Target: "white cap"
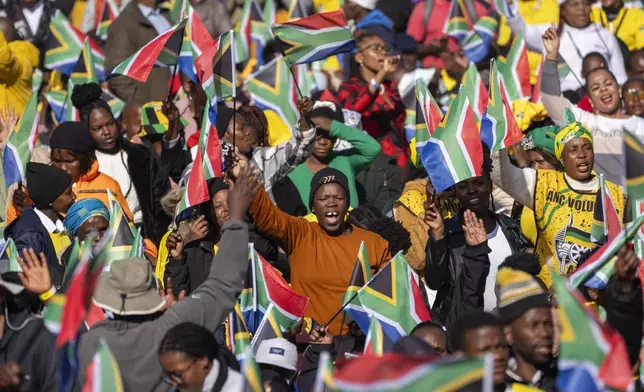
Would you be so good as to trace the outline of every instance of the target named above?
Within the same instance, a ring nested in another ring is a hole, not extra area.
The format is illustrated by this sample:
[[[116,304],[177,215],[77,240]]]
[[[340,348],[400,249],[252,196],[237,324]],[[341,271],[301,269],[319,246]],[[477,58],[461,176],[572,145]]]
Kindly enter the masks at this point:
[[[357,4],[362,7],[369,10],[373,10],[377,7],[376,6],[378,0],[350,0],[350,2]]]
[[[272,365],[289,370],[295,371],[297,364],[297,350],[295,345],[283,338],[275,338],[262,341],[260,344],[256,354],[255,359],[258,364],[265,364]]]

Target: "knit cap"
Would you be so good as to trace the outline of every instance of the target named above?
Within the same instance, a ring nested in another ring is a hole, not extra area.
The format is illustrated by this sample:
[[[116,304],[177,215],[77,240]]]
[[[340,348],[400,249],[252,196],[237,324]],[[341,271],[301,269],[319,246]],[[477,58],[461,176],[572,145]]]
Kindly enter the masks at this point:
[[[495,291],[498,303],[498,314],[503,323],[508,323],[519,317],[524,313],[533,308],[550,306],[548,296],[542,286],[537,282],[533,276],[523,271],[502,267],[497,273]]]
[[[50,137],[49,144],[52,149],[65,149],[80,153],[84,153],[93,152],[96,148],[96,144],[92,137],[90,132],[86,125],[80,122],[68,121],[60,124],[55,128]]]
[[[63,170],[56,167],[34,162],[28,162],[26,168],[26,173],[27,187],[30,198],[34,201],[36,207],[42,209],[47,208],[62,194],[67,190],[72,183],[72,178]]]
[[[323,185],[331,183],[337,183],[344,189],[347,206],[350,206],[350,197],[348,180],[345,174],[338,170],[330,167],[327,167],[318,171],[313,177],[311,181],[309,199],[309,208],[312,209],[316,191]]]

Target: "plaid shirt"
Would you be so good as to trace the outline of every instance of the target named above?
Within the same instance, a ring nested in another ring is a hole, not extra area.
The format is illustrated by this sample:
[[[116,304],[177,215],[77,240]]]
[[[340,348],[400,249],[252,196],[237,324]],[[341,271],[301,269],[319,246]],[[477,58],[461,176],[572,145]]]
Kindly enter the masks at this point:
[[[397,89],[392,84],[390,81],[384,81],[381,85],[381,89],[382,93],[371,94],[369,91],[369,83],[359,78],[355,77],[343,82],[340,87],[337,94],[337,103],[344,108],[358,112],[362,115],[363,129],[373,137],[378,139],[388,134],[390,130],[395,131],[404,140],[404,133],[405,107]]]

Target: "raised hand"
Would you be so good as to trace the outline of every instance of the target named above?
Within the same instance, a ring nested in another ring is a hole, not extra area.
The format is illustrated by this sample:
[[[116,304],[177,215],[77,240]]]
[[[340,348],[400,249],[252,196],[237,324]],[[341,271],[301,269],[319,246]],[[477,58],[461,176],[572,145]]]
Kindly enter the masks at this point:
[[[299,123],[299,127],[301,131],[309,129],[311,127],[310,122],[310,114],[313,108],[313,101],[308,97],[302,97],[297,101],[297,105],[300,115]]]
[[[208,223],[204,216],[200,215],[199,217],[188,224],[189,228],[189,241],[199,240],[205,237],[208,233]]]
[[[431,235],[434,240],[438,240],[442,238],[444,234],[444,223],[443,218],[435,202],[433,201],[429,201],[424,203],[425,212],[424,215],[424,221],[429,227],[431,231]]]
[[[558,58],[558,54],[560,46],[560,38],[554,25],[553,25],[547,29],[542,36],[543,45],[546,51],[546,55],[548,60],[556,61]]]
[[[47,262],[44,253],[37,254],[33,249],[29,248],[23,251],[23,258],[17,257],[17,260],[23,272],[18,273],[18,277],[26,290],[39,295],[45,293],[51,289],[52,283],[48,268]]]
[[[246,165],[240,168],[234,182],[229,179],[229,186],[228,203],[230,219],[237,220],[243,220],[247,213],[248,208],[252,202],[256,194],[262,186],[260,177],[257,173],[253,173],[252,169],[250,165]]]
[[[24,209],[28,202],[28,197],[26,193],[26,188],[20,180],[17,188],[14,190],[12,198],[13,204],[18,212],[22,213]]]
[[[312,328],[309,334],[309,342],[312,344],[333,344],[333,335],[329,331],[329,326],[325,327],[316,323]]]
[[[398,55],[396,56],[389,56],[385,58],[382,68],[383,72],[387,75],[395,71],[400,60],[400,56]]]
[[[241,169],[250,165],[247,158],[237,150],[232,150],[226,157],[226,165],[228,177],[234,180],[238,177],[239,173]]]
[[[15,128],[20,116],[15,113],[14,109],[5,104],[4,114],[0,114],[0,145],[5,144],[12,132]]]
[[[468,209],[464,213],[463,224],[462,228],[463,228],[466,244],[470,246],[474,246],[479,245],[487,240],[487,235],[483,221],[483,220],[478,218],[475,213],[474,213]]]
[[[166,241],[166,246],[172,258],[184,258],[183,251],[184,246],[183,241],[180,235],[176,232],[171,232]]]
[[[634,281],[636,277],[636,273],[639,262],[638,258],[630,247],[627,245],[618,250],[617,257],[615,264],[615,275],[622,281]]]

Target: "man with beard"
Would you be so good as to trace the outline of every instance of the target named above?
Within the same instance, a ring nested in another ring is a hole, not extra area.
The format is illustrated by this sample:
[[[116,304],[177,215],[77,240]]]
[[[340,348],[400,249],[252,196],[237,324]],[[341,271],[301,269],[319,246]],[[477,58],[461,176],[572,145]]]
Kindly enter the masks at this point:
[[[505,337],[512,350],[512,354],[506,372],[506,382],[511,388],[513,384],[520,384],[538,388],[547,391],[555,391],[555,381],[557,368],[553,356],[553,322],[550,302],[548,296],[543,287],[528,273],[510,268],[502,267],[497,274],[495,291],[498,299],[498,314],[504,325]]]

